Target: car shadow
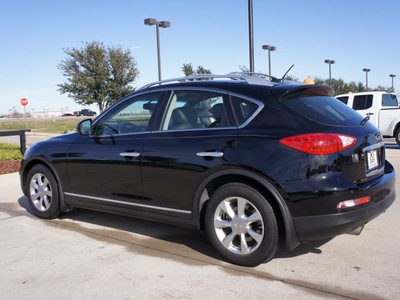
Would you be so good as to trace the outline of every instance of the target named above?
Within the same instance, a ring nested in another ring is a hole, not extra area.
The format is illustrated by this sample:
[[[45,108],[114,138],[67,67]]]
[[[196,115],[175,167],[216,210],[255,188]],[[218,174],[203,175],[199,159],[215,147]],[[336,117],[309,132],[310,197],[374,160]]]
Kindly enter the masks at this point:
[[[283,242],[275,257],[276,258],[288,258],[295,257],[303,255],[310,253],[318,254],[322,254],[322,250],[320,249],[319,248],[333,239],[334,238],[328,238],[330,239],[325,239],[313,241],[298,244],[300,245],[294,249],[290,251],[286,249],[285,245]]]
[[[102,236],[108,236],[107,242],[112,242],[113,238],[118,245],[123,240],[128,239],[128,243],[132,241],[131,237],[119,237],[126,233],[131,233],[156,239],[179,245],[183,245],[199,253],[214,259],[224,260],[216,251],[209,242],[205,232],[152,221],[109,213],[78,208],[66,213],[60,216],[57,220],[62,222],[65,220],[83,223],[83,228],[76,222],[76,226],[67,225],[65,229],[71,231],[75,231],[79,233],[88,232],[91,237],[98,238],[93,235],[97,231],[86,228],[84,224],[90,224],[100,226],[107,229],[101,229]],[[302,243],[292,251],[288,251],[283,243],[277,253],[275,259],[295,257],[311,253],[321,254],[322,250],[318,248],[332,239],[330,239]],[[24,196],[18,199],[18,204],[30,214],[34,215],[29,205],[27,198]],[[144,240],[137,241],[139,246]],[[109,233],[105,232],[109,229]]]
[[[55,219],[61,222],[68,221],[80,222],[74,224],[66,223],[65,230],[88,233],[92,237],[100,239],[93,234],[100,233],[103,237],[108,236],[107,242],[112,242],[114,238],[116,244],[121,244],[121,241],[132,242],[138,245],[144,241],[142,240],[135,241],[131,236],[127,236],[126,233],[131,233],[185,246],[200,253],[215,259],[223,260],[208,241],[206,234],[200,231],[142,219],[124,216],[116,214],[78,208],[66,213]],[[18,200],[19,205],[32,215],[34,215],[29,206],[28,199],[24,196]],[[91,229],[90,226],[84,226],[90,224],[100,226],[106,228],[99,230]]]

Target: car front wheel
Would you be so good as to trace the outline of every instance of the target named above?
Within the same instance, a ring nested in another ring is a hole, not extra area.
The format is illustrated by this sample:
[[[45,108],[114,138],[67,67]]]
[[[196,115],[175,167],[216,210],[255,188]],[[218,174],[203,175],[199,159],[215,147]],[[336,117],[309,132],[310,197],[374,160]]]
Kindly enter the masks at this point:
[[[219,188],[210,198],[205,217],[205,225],[208,237],[210,241],[219,253],[227,260],[235,264],[247,266],[255,266],[272,259],[279,246],[279,233],[277,220],[273,209],[267,200],[258,191],[247,185],[239,183],[229,183]]]
[[[29,204],[35,215],[39,217],[48,219],[57,217],[60,213],[59,196],[58,186],[54,176],[50,170],[46,167],[42,165],[35,165],[29,172],[27,177],[26,186],[26,192],[29,202]]]

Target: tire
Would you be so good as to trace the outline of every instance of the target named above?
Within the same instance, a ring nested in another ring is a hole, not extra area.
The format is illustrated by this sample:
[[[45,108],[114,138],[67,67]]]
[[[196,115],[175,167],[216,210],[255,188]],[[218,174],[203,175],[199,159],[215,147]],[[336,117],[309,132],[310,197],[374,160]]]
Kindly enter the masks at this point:
[[[35,215],[41,218],[49,219],[56,218],[60,214],[60,210],[59,195],[58,185],[53,174],[48,168],[43,165],[38,164],[33,167],[29,172],[27,177],[26,186],[26,193],[28,200],[30,206]]]
[[[395,137],[394,135],[397,144],[400,146],[400,127],[396,130],[395,135]]]
[[[219,188],[211,197],[208,204],[205,217],[205,226],[208,238],[217,251],[228,261],[235,264],[246,266],[256,266],[273,258],[279,247],[279,237],[278,222],[273,209],[267,200],[256,190],[249,186],[239,183],[229,183]]]

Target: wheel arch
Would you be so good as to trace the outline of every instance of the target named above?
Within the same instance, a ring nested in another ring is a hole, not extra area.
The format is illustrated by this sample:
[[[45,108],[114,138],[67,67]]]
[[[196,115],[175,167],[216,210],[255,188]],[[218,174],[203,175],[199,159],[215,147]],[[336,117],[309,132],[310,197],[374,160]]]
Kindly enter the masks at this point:
[[[199,216],[199,224],[200,228],[204,229],[204,217],[208,201],[212,193],[216,191],[221,186],[227,183],[234,182],[239,182],[244,183],[254,188],[266,197],[270,198],[275,202],[271,203],[280,214],[278,217],[282,221],[284,228],[287,249],[291,250],[297,247],[299,243],[292,218],[290,211],[281,195],[275,187],[266,179],[256,174],[246,170],[236,169],[227,169],[212,174],[204,180],[197,190],[195,195],[195,199],[193,207],[193,211]]]
[[[56,170],[55,169],[49,161],[42,157],[35,157],[25,162],[21,171],[21,187],[23,192],[26,197],[27,194],[26,189],[27,177],[30,170],[36,165],[40,164],[48,168],[52,174],[55,178],[58,186],[59,195],[60,207],[61,212],[66,212],[71,210],[71,207],[70,207],[65,203],[63,190],[62,186],[61,181]]]
[[[396,133],[396,132],[400,127],[400,121],[398,121],[396,125],[394,127],[393,133],[393,137],[395,137]]]

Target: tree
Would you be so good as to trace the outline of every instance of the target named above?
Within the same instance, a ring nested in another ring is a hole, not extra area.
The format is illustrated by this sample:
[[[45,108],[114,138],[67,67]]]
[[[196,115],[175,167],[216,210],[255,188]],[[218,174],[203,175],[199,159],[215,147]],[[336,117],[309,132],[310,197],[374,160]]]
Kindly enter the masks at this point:
[[[130,84],[135,81],[139,73],[136,66],[137,64],[131,54],[131,50],[118,47],[107,47],[102,43],[94,41],[83,43],[85,44],[81,49],[73,48],[68,48],[63,51],[67,54],[67,58],[60,63],[58,67],[66,78],[66,82],[57,85],[61,94],[68,93],[68,97],[72,98],[79,104],[84,105],[97,104],[101,112],[102,110],[122,97],[134,91],[134,89]]]
[[[193,74],[212,74],[211,70],[207,69],[206,69],[202,66],[201,65],[197,66],[197,68],[195,71],[191,63],[187,64],[188,63],[184,63],[181,69],[182,69],[182,72],[186,75],[184,76],[189,76]]]

